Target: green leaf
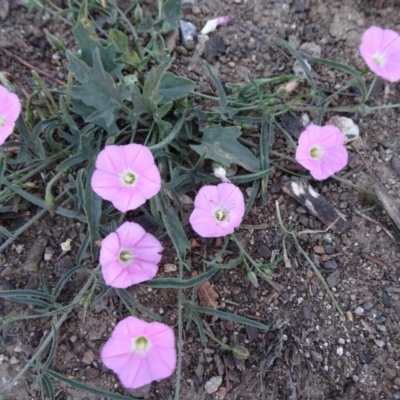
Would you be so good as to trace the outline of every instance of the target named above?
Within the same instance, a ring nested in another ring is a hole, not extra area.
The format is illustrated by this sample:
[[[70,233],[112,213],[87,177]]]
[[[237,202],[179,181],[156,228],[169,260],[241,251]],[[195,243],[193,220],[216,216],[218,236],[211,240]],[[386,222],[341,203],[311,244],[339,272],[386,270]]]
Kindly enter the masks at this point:
[[[135,398],[130,396],[129,397],[119,394],[101,390],[96,388],[76,381],[68,378],[66,376],[59,374],[59,373],[49,369],[47,369],[45,373],[49,376],[54,378],[74,388],[84,392],[90,393],[98,397],[105,398],[113,400],[140,400],[139,398]]]
[[[277,37],[277,42],[285,47],[296,59],[299,63],[303,70],[309,83],[315,93],[317,91],[317,87],[315,82],[312,76],[312,74],[307,65],[303,57],[286,41],[282,39],[278,38]]]
[[[229,116],[228,107],[227,97],[225,93],[225,92],[221,83],[212,70],[209,64],[205,61],[204,62],[205,66],[209,75],[213,82],[217,90],[218,95],[221,108],[221,112],[224,114],[228,114]]]
[[[358,71],[353,68],[341,63],[339,63],[335,61],[324,59],[314,58],[315,61],[319,63],[329,67],[330,68],[334,68],[346,73],[350,74],[357,82],[359,86],[361,92],[361,96],[362,98],[360,102],[360,103],[364,103],[367,97],[367,90],[364,79],[363,78]]]
[[[122,32],[116,29],[110,29],[108,39],[110,43],[114,43],[120,53],[124,53],[128,51],[128,37]]]
[[[175,247],[182,261],[185,257],[186,251],[190,249],[190,244],[183,229],[182,225],[178,216],[175,210],[167,196],[162,189],[155,198],[156,199],[157,207],[161,215],[162,220],[167,232]]]
[[[128,91],[123,83],[115,83],[111,75],[104,70],[98,49],[93,50],[93,69],[70,52],[66,53],[69,61],[69,68],[73,73],[76,80],[81,83],[81,86],[72,86],[72,96],[76,99],[82,101],[85,105],[93,108],[94,112],[85,119],[86,122],[93,122],[97,120],[104,121],[105,126],[108,128],[115,124],[117,112],[122,105],[123,101],[129,98]]]
[[[119,131],[117,124],[116,126],[116,121],[113,121],[111,125],[107,127],[106,121],[101,118],[96,118],[95,112],[95,108],[87,105],[83,102],[74,98],[71,102],[72,106],[72,112],[81,116],[84,121],[90,121],[94,124],[102,128],[107,132],[110,137]]]
[[[180,77],[173,74],[167,71],[163,76],[160,83],[159,92],[162,97],[162,104],[164,104],[171,101],[175,101],[182,98],[186,97],[195,87],[195,83],[189,79]]]
[[[57,37],[48,32],[47,29],[44,29],[44,31],[46,35],[46,37],[51,46],[60,51],[65,52],[66,50],[66,48],[62,41]]]
[[[158,66],[152,69],[146,78],[144,85],[142,94],[134,93],[132,101],[135,108],[135,112],[139,115],[145,113],[156,114],[159,105],[162,99],[162,97],[159,92],[159,87],[163,76],[171,64],[174,59],[170,58],[165,61]]]
[[[81,49],[80,59],[90,67],[94,66],[93,54],[94,50],[98,50],[99,57],[103,66],[104,70],[111,74],[114,74],[120,77],[123,64],[115,62],[117,47],[113,42],[108,44],[106,47],[103,47],[98,37],[91,21],[87,17],[82,15],[77,21],[77,23],[73,29],[74,35],[78,41]]]
[[[178,26],[178,22],[180,18],[181,14],[181,0],[166,0],[163,7],[164,15],[163,21],[164,23],[168,23],[169,25],[170,30],[172,30]]]
[[[141,284],[144,286],[155,288],[165,288],[182,289],[186,289],[198,285],[212,277],[215,273],[219,271],[219,268],[213,268],[208,271],[188,280],[183,280],[176,278],[158,278]]]
[[[219,317],[236,323],[251,326],[263,330],[268,330],[269,326],[239,315],[210,308],[197,306],[188,302],[185,302],[185,305],[188,305],[189,309],[195,312],[202,313]]]
[[[240,128],[235,126],[227,127],[222,127],[219,125],[216,126],[205,128],[202,140],[202,144],[198,145],[191,145],[191,148],[200,155],[218,162],[228,168],[232,164],[237,164],[241,166],[245,169],[252,172],[256,172],[260,170],[260,164],[258,159],[251,151],[236,140],[241,134]]]

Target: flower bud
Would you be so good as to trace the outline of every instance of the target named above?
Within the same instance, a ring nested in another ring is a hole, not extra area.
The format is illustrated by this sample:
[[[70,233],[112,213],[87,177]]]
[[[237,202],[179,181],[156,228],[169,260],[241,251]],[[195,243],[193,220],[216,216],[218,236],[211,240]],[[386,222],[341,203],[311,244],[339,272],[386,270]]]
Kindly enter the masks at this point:
[[[250,354],[246,348],[242,346],[233,346],[232,351],[233,354],[235,358],[241,359],[245,359],[244,360],[250,357]]]
[[[207,22],[201,31],[201,34],[204,35],[208,34],[208,33],[212,32],[216,29],[218,25],[226,25],[232,18],[232,17],[228,15],[226,16],[220,17],[207,21]]]
[[[247,272],[247,277],[250,282],[251,283],[256,287],[258,287],[258,280],[256,275],[253,271],[249,270]]]
[[[224,183],[231,183],[229,179],[227,178],[226,177],[226,171],[221,164],[213,162],[212,165],[214,175],[218,178]]]
[[[141,22],[143,17],[143,13],[142,9],[138,3],[134,11],[135,20],[139,25]]]

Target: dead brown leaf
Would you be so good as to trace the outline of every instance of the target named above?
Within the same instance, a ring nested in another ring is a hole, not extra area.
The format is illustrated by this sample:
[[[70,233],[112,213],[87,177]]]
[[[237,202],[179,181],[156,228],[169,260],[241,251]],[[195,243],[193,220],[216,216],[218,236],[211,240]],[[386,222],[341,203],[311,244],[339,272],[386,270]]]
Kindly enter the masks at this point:
[[[209,281],[205,281],[199,285],[197,292],[199,301],[202,307],[210,307],[216,309],[218,308],[218,304],[217,301],[219,297],[219,295],[215,290]],[[198,273],[195,271],[192,272],[192,277],[198,276]]]

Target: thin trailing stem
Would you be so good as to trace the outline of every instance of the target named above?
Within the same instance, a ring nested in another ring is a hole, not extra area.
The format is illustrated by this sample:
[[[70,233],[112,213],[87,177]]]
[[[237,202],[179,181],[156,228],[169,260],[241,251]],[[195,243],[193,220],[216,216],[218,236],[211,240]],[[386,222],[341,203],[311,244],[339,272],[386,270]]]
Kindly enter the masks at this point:
[[[335,307],[341,316],[344,316],[343,312],[340,307],[337,301],[329,287],[324,278],[317,267],[308,255],[301,246],[299,242],[295,231],[289,231],[284,225],[280,213],[279,204],[276,200],[276,209],[278,222],[283,232],[288,235],[292,236],[293,239],[297,248],[311,266],[314,272],[321,282],[325,290],[326,291]]]
[[[36,359],[37,359],[43,354],[47,347],[51,342],[53,336],[51,331],[30,359],[15,377],[9,383],[0,394],[2,396],[12,389],[17,382],[22,378],[27,371],[34,363]],[[90,287],[92,283],[95,278],[99,268],[98,266],[91,274],[89,278],[75,297],[72,302],[78,304],[82,299]],[[60,319],[54,324],[56,332],[60,328],[67,318],[72,310],[71,309],[61,315]]]

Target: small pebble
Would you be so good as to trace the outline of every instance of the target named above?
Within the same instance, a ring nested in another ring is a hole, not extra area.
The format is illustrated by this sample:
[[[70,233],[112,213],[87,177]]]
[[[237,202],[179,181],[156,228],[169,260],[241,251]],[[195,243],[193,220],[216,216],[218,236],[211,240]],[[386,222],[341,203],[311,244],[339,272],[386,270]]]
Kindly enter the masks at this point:
[[[375,341],[374,339],[375,344],[379,347],[381,348],[384,347],[385,343],[384,341],[376,339]]]
[[[10,359],[10,364],[15,364],[19,363],[19,360],[14,356],[13,355]]]
[[[338,341],[339,344],[345,344],[345,340],[343,338],[339,338]]]
[[[18,253],[16,254],[21,254],[24,250],[25,246],[22,244],[18,244],[17,246],[16,244],[15,251]]]
[[[85,364],[89,365],[93,363],[94,359],[94,354],[93,350],[90,349],[85,352],[82,360]]]
[[[367,302],[363,303],[363,309],[367,311],[373,308],[373,303],[370,301],[365,301]]]
[[[176,265],[171,263],[168,263],[164,265],[164,270],[166,273],[173,272],[177,271],[177,267]]]
[[[208,394],[211,394],[217,391],[221,385],[222,383],[222,376],[215,376],[205,383],[205,389]]]
[[[53,248],[49,246],[48,245],[45,249],[44,256],[44,261],[51,261],[53,257],[55,252]]]
[[[364,308],[363,308],[359,306],[359,307],[356,308],[354,312],[355,312],[356,315],[360,316],[364,314]]]
[[[344,351],[343,348],[344,347],[338,347],[336,351],[336,352],[338,356],[342,356]]]

